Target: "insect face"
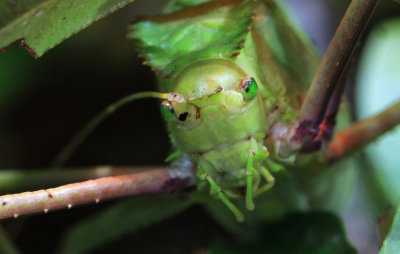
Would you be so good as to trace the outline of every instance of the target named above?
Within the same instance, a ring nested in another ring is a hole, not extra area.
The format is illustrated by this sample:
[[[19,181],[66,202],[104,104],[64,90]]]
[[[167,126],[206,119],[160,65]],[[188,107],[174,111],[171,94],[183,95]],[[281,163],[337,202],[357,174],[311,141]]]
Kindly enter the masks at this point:
[[[247,139],[258,133],[265,133],[267,127],[261,97],[257,95],[257,85],[255,79],[250,77],[241,69],[229,61],[223,60],[217,61],[202,61],[188,67],[177,77],[175,85],[175,94],[162,103],[162,111],[171,132],[171,138],[177,146],[185,152],[193,153],[203,153],[213,149]]]

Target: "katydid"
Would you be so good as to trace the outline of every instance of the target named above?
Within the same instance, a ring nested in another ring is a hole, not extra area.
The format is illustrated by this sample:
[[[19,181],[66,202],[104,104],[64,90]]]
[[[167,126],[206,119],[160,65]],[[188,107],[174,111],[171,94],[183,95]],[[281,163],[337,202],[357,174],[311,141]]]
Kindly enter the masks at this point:
[[[149,65],[159,74],[160,94],[142,94],[162,99],[161,108],[176,152],[172,163],[173,171],[153,171],[154,175],[144,173],[138,173],[125,177],[109,178],[91,182],[100,189],[107,182],[105,189],[115,191],[112,195],[87,189],[93,195],[82,198],[72,194],[78,185],[85,189],[86,183],[34,193],[0,197],[0,217],[17,217],[25,212],[27,199],[34,197],[30,202],[41,201],[34,205],[29,205],[28,212],[47,211],[84,202],[95,201],[117,196],[167,191],[190,184],[197,184],[199,192],[207,192],[224,203],[238,221],[244,221],[247,226],[256,225],[258,220],[270,220],[277,216],[275,212],[256,209],[259,204],[268,203],[278,204],[281,214],[296,210],[309,209],[338,209],[341,205],[340,192],[352,188],[355,171],[348,165],[354,163],[350,160],[338,161],[399,123],[400,106],[397,104],[375,118],[351,126],[331,140],[336,117],[343,88],[343,73],[358,38],[377,1],[353,1],[323,61],[310,89],[308,89],[317,65],[318,57],[310,44],[285,17],[278,3],[271,1],[231,1],[208,2],[182,10],[178,1],[168,5],[165,16],[145,17],[134,25],[130,36],[137,40],[140,54],[146,59],[145,64]],[[147,182],[131,185],[123,183],[120,190],[116,183],[136,181],[139,174],[143,174],[150,179],[162,179],[158,182],[154,180],[149,191]],[[203,202],[216,217],[220,217],[226,208],[218,209],[215,201]],[[321,191],[313,188],[322,181],[341,182]],[[344,122],[340,123],[342,129],[348,120],[344,113],[339,113]],[[227,229],[234,223],[233,216],[226,219]],[[74,140],[77,145],[88,133],[84,133]],[[93,126],[105,118],[101,116],[92,122]],[[331,169],[321,169],[334,162]],[[104,116],[116,108],[110,107]],[[132,97],[116,105],[131,101]]]

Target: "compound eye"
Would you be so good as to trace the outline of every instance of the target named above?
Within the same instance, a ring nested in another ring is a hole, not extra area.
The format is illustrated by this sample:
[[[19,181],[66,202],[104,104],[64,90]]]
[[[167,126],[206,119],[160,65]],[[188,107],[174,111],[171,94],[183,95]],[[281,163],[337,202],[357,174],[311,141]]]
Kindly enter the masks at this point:
[[[176,117],[174,109],[170,103],[169,101],[165,100],[161,103],[161,114],[163,118],[167,121],[169,121],[173,119],[176,119]]]
[[[254,78],[250,77],[246,77],[248,78],[243,79],[240,84],[239,87],[243,96],[246,101],[250,101],[254,99],[256,96],[258,91],[258,87],[256,82]]]

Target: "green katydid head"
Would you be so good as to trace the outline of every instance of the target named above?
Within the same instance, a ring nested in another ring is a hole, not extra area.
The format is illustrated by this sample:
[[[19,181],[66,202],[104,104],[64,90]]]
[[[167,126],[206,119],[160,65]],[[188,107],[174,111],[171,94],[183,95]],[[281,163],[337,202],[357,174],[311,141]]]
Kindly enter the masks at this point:
[[[219,114],[236,115],[241,114],[245,112],[249,104],[256,99],[258,88],[256,80],[248,75],[236,65],[227,60],[203,60],[191,65],[183,70],[181,74],[177,76],[174,88],[174,94],[167,100],[162,103],[161,109],[164,119],[168,121],[176,121],[187,128],[196,126],[196,122],[213,120],[218,112],[213,112],[219,109]],[[215,110],[206,110],[210,106]]]

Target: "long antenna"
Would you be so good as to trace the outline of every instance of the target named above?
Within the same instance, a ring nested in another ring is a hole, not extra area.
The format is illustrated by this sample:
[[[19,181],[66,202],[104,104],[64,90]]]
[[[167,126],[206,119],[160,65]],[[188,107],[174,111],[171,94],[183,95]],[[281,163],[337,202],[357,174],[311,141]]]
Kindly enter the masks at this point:
[[[54,168],[59,168],[63,166],[77,148],[97,126],[105,120],[109,116],[121,107],[129,103],[139,99],[148,98],[167,99],[169,93],[162,93],[149,91],[145,92],[136,93],[129,95],[115,102],[110,105],[104,110],[93,118],[85,127],[80,130],[64,148],[55,158],[51,163],[49,167]]]

